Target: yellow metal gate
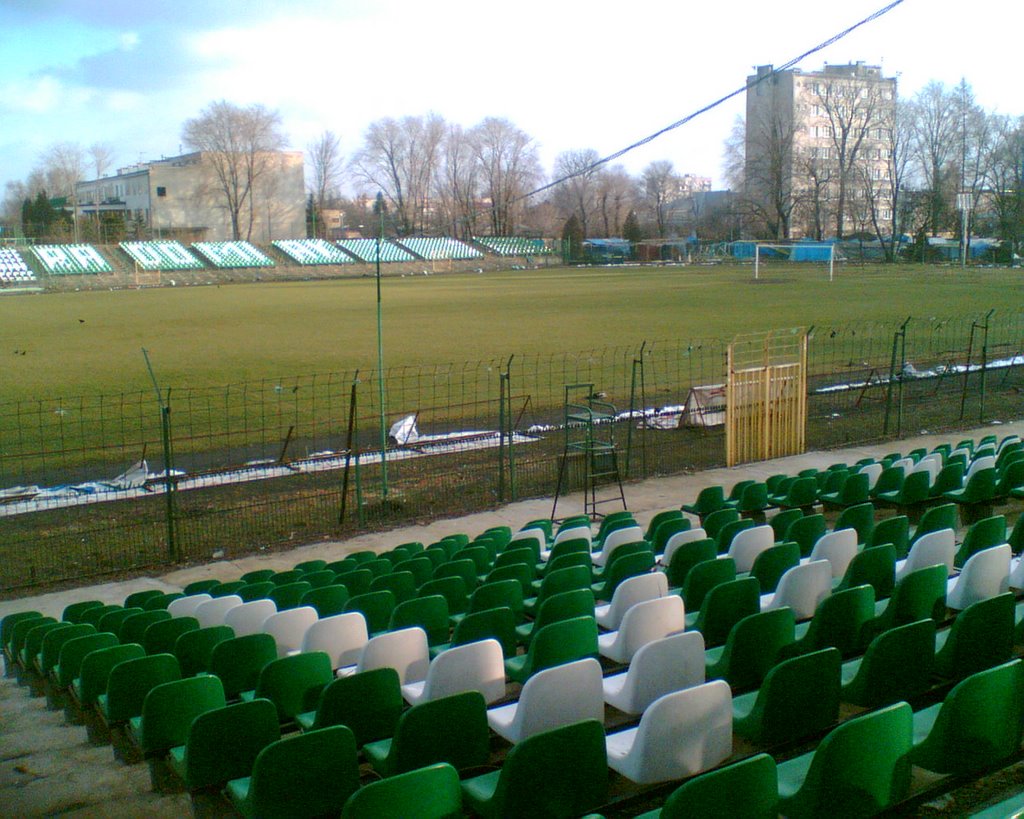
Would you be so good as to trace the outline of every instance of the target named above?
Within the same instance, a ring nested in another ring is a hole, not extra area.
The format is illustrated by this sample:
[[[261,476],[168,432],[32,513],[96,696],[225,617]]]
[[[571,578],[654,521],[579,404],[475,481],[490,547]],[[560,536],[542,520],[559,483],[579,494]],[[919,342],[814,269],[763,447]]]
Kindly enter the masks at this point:
[[[805,447],[807,338],[804,329],[795,329],[737,337],[729,347],[727,360],[726,429],[727,461],[729,466],[803,452]]]

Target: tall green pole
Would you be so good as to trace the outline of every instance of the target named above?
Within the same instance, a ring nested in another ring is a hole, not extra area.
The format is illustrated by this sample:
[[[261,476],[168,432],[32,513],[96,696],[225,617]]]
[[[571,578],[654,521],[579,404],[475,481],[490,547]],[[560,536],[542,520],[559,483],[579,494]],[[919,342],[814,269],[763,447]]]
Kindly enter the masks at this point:
[[[386,457],[387,436],[385,412],[385,395],[384,376],[381,283],[381,252],[384,224],[384,200],[382,192],[378,192],[375,204],[379,218],[379,228],[377,233],[376,256],[376,297],[377,321],[379,424],[381,464],[382,494],[382,499],[386,499],[388,494],[387,462]]]

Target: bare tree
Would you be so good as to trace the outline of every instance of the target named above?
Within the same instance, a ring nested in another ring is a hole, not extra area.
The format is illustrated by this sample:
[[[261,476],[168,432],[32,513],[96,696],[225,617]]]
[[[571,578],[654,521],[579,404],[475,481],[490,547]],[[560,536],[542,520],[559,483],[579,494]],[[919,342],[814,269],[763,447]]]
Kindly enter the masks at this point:
[[[448,127],[441,149],[434,186],[440,211],[439,221],[451,235],[463,238],[470,237],[478,232],[477,192],[479,185],[479,166],[475,158],[476,150],[469,133],[456,123]]]
[[[89,146],[88,153],[91,161],[94,177],[98,179],[105,176],[113,161],[114,151],[112,147],[106,143],[96,142]]]
[[[828,199],[833,177],[831,164],[819,149],[812,147],[798,158],[799,173],[802,180],[802,188],[798,204],[805,224],[804,232],[819,241],[823,240],[826,230]]]
[[[338,136],[329,130],[325,130],[316,140],[307,146],[307,155],[311,171],[311,181],[317,212],[322,214],[329,196],[336,192],[342,178],[343,160]],[[322,218],[317,231],[322,231]]]
[[[634,210],[637,199],[637,187],[635,181],[622,166],[614,166],[601,173],[598,179],[596,194],[597,210],[603,226],[603,236],[608,237],[624,235],[625,222],[630,213]]]
[[[767,232],[777,239],[788,239],[791,234],[791,225],[795,204],[793,156],[795,131],[792,119],[774,109],[747,121],[745,130],[744,202],[754,217],[763,223]]]
[[[274,157],[285,145],[279,113],[256,103],[243,108],[222,100],[210,104],[195,118],[186,121],[183,127],[183,140],[189,148],[203,153],[203,158],[213,170],[224,207],[229,213],[233,239],[250,239],[256,215],[253,191],[261,177],[274,167]]]
[[[930,215],[928,229],[934,237],[942,227],[944,206],[943,191],[949,171],[949,162],[957,145],[956,98],[940,82],[930,82],[912,100],[913,153],[918,165],[927,195]]]
[[[558,207],[566,217],[575,213],[584,237],[590,236],[590,218],[596,206],[596,198],[598,170],[592,166],[601,158],[595,149],[567,150],[555,158],[554,174],[556,178],[572,176],[555,189],[554,198]]]
[[[988,168],[988,183],[997,220],[996,230],[1000,238],[1010,243],[1011,253],[1020,254],[1024,244],[1024,116],[1015,120],[1001,116],[994,122],[995,140],[991,163]]]
[[[956,89],[957,104],[956,116],[959,133],[959,191],[969,198],[970,210],[966,213],[961,213],[961,219],[967,219],[966,237],[969,251],[972,218],[977,209],[989,173],[997,131],[996,120],[977,104],[971,86],[963,78]]]
[[[658,237],[664,237],[666,232],[666,217],[667,207],[670,201],[677,197],[679,190],[679,178],[674,169],[673,163],[668,160],[655,160],[645,167],[641,175],[641,188],[647,209],[653,219]]]
[[[490,200],[490,228],[493,235],[510,235],[515,233],[517,221],[517,200],[541,179],[541,170],[536,145],[531,137],[505,118],[488,117],[473,128],[471,136],[479,169],[482,196]]]

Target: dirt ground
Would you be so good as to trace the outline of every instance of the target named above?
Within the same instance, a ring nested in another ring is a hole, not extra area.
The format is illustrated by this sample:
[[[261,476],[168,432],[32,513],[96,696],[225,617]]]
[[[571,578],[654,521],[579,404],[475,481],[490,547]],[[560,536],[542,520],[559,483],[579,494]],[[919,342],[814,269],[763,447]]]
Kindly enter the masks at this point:
[[[153,794],[146,764],[128,765],[115,760],[110,745],[91,745],[84,726],[68,724],[62,710],[47,710],[45,697],[34,697],[11,677],[0,678],[0,817],[54,816],[93,817],[178,817],[190,814],[190,800],[184,794]],[[144,589],[179,590],[188,583],[202,578],[234,579],[246,571],[259,568],[286,569],[300,561],[316,558],[335,560],[360,549],[384,550],[404,541],[430,542],[455,531],[475,534],[493,525],[507,524],[517,528],[529,519],[552,516],[552,499],[544,498],[510,504],[490,511],[336,541],[313,544],[290,551],[174,570],[165,574],[0,601],[0,616],[30,608],[58,618],[66,604],[91,598],[120,604],[129,593]],[[627,484],[625,490],[627,505],[643,526],[655,512],[692,501],[703,486],[715,483],[729,485],[745,478],[763,480],[770,475],[840,462],[853,463],[858,459],[992,433],[1024,435],[1024,421],[938,435],[925,434],[900,442],[805,454],[775,460]],[[1019,765],[957,790],[945,798],[914,809],[912,816],[961,815],[969,808],[986,804],[1024,789],[1024,765]],[[583,495],[575,495],[559,500],[557,517],[583,511]],[[602,509],[609,512],[617,507],[608,503]],[[1020,511],[1010,506],[1011,517]]]

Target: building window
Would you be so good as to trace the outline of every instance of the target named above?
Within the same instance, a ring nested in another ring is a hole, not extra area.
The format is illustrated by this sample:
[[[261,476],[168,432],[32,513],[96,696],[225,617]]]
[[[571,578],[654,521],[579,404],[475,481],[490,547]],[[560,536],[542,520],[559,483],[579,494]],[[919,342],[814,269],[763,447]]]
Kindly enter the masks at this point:
[[[156,186],[156,193],[157,197],[166,197],[166,187],[162,186]]]

